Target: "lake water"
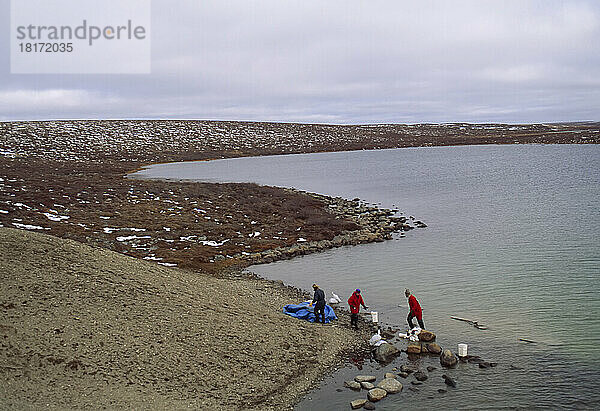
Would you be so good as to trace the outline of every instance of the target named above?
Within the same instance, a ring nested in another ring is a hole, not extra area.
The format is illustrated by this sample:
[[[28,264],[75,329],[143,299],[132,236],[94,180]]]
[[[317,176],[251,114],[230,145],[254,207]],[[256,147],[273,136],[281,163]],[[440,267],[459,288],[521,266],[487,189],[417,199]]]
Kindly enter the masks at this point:
[[[404,327],[407,310],[404,288],[410,288],[422,304],[425,326],[438,334],[438,343],[455,351],[458,343],[469,343],[469,352],[500,364],[495,368],[483,370],[470,363],[445,372],[457,380],[458,386],[441,395],[436,389],[445,387],[437,358],[424,358],[420,365],[438,367],[417,391],[409,391],[411,379],[403,380],[405,390],[378,403],[377,409],[483,408],[596,408],[600,406],[600,245],[600,147],[595,145],[512,145],[419,148],[278,156],[157,165],[141,171],[140,176],[214,181],[250,181],[262,184],[291,187],[334,196],[355,197],[390,208],[395,207],[426,222],[430,227],[411,231],[405,238],[354,247],[345,247],[290,260],[250,268],[257,274],[307,289],[316,281],[329,294],[332,290],[346,300],[353,289],[359,286],[370,309],[378,311],[383,322]],[[349,409],[348,402],[367,394],[334,390],[357,373],[356,365],[351,364],[329,376],[296,407],[300,409]],[[370,362],[363,363],[361,373],[375,372],[378,376],[407,361],[405,354],[385,368]],[[468,317],[488,326],[489,330],[478,330],[449,316]],[[519,342],[521,337],[538,343]]]

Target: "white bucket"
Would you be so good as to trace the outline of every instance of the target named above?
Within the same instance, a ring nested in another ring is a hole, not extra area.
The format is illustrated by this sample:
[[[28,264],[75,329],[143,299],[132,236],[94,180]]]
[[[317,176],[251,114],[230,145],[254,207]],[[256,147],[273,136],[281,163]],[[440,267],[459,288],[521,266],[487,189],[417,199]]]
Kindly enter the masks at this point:
[[[466,357],[468,348],[467,344],[458,344],[458,356],[461,357]]]
[[[374,323],[378,323],[378,312],[374,311],[371,311],[372,320]]]

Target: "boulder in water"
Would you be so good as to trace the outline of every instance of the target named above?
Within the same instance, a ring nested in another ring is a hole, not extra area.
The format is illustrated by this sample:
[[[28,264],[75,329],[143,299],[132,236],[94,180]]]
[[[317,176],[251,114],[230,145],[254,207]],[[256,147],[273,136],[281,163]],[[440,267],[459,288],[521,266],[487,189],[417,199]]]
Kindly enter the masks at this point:
[[[399,381],[394,378],[386,378],[380,382],[377,386],[377,387],[382,389],[386,391],[388,394],[394,394],[399,392],[402,391],[403,386],[402,385]]]
[[[421,345],[418,343],[412,342],[408,344],[407,349],[407,353],[412,354],[420,354],[421,352]]]
[[[425,330],[421,330],[421,331],[418,335],[419,340],[423,342],[431,342],[435,341],[436,337],[436,336],[433,332]]]
[[[363,407],[367,401],[366,399],[358,399],[351,401],[351,403],[350,404],[352,409],[358,409]]]
[[[374,354],[375,360],[382,363],[388,363],[393,359],[400,354],[400,350],[399,350],[393,345],[388,343],[384,343],[377,347]]]
[[[452,387],[456,387],[456,382],[450,377],[445,374],[443,374],[442,377],[447,385]]]
[[[455,354],[450,350],[446,349],[447,350],[444,350],[440,356],[440,362],[442,366],[447,367],[453,367],[457,365],[458,360]]]
[[[414,373],[415,378],[419,381],[424,381],[428,379],[428,375],[425,373],[421,371],[418,371]]]
[[[368,391],[368,393],[367,398],[368,396],[369,401],[375,402],[379,401],[387,396],[387,392],[383,389],[379,388],[375,388]]]
[[[427,344],[427,349],[429,353],[434,354],[440,354],[442,350],[441,346],[438,344],[434,342],[435,343],[431,343]]]
[[[371,375],[357,375],[356,377],[355,375],[354,381],[359,382],[357,383],[368,382],[372,382],[376,380],[376,377]]]
[[[369,382],[362,382],[360,383],[362,388],[368,390],[375,388],[375,385],[373,383]]]
[[[344,383],[344,387],[346,387],[356,391],[360,391],[361,387],[360,383],[359,383],[355,381],[345,381]]]

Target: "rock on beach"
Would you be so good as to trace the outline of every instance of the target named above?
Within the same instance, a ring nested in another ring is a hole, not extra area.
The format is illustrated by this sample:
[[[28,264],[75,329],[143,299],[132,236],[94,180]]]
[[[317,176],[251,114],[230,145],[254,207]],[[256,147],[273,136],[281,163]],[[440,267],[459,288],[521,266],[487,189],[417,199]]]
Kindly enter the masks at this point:
[[[361,385],[359,382],[353,381],[345,381],[344,383],[344,387],[349,388],[356,391],[360,391],[361,387]]]
[[[361,382],[360,384],[363,389],[369,390],[375,388],[375,386],[372,382],[368,382],[364,381],[366,382]]]
[[[376,376],[368,375],[358,375],[354,377],[354,381],[355,381],[359,383],[366,382],[372,382],[376,381]]]
[[[368,397],[369,401],[374,402],[380,401],[381,400],[387,396],[387,392],[384,389],[380,388],[375,388],[373,389],[368,391]]]
[[[440,356],[440,362],[442,366],[447,367],[453,367],[457,365],[458,360],[456,356],[451,350],[447,349],[445,350],[444,350]]]
[[[350,402],[350,404],[352,409],[358,409],[363,407],[367,401],[366,399],[356,399]]]
[[[383,380],[378,384],[377,383],[377,388],[380,388],[384,390],[389,394],[394,394],[399,392],[403,390],[403,386],[399,381],[394,378],[386,378]]]
[[[442,350],[441,346],[438,344],[434,342],[435,343],[431,343],[427,344],[427,349],[429,353],[434,354],[440,354]]]
[[[452,387],[456,387],[456,383],[455,380],[445,374],[443,374],[442,377],[447,385]]]
[[[433,332],[425,330],[421,330],[421,331],[418,335],[419,340],[423,342],[431,342],[435,341],[436,337],[436,336]]]
[[[388,343],[384,343],[375,349],[374,356],[376,361],[383,363],[390,362],[394,358],[400,354],[400,350],[393,345]]]
[[[412,342],[408,344],[407,349],[407,353],[412,354],[420,354],[421,352],[421,344],[414,342]]]
[[[366,410],[374,410],[376,409],[375,405],[371,402],[367,401],[364,405],[363,408]]]
[[[424,381],[428,379],[428,378],[427,374],[421,371],[416,371],[418,372],[414,373],[414,377],[419,381]]]

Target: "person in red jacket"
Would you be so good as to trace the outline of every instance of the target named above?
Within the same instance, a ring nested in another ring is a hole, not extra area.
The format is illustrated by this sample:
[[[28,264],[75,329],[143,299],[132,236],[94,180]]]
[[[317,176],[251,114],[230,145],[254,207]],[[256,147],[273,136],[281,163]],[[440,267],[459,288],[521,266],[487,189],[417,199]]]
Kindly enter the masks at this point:
[[[361,304],[365,309],[369,308],[364,304],[364,301],[361,295],[361,289],[356,289],[353,293],[348,300],[348,303],[350,307],[351,317],[351,326],[358,330],[358,316]]]
[[[408,314],[407,321],[410,327],[410,329],[414,328],[413,319],[415,316],[421,329],[425,329],[424,324],[422,318],[422,309],[415,296],[411,294],[410,289],[405,289],[405,295],[408,299],[410,309]]]

